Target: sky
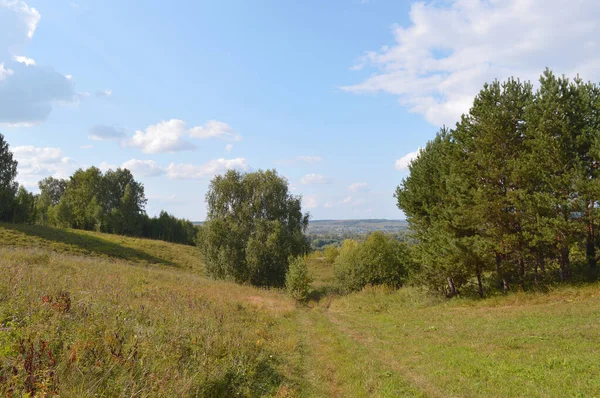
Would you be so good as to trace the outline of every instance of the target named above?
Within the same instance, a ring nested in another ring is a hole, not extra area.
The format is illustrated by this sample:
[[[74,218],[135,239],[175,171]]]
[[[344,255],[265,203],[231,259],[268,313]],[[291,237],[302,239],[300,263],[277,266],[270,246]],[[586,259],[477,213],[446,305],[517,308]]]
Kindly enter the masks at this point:
[[[47,176],[66,178],[77,169],[96,166],[103,170],[126,166],[145,187],[150,216],[163,209],[179,217],[200,221],[206,217],[205,195],[212,177],[229,169],[247,171],[275,169],[289,181],[291,193],[303,196],[303,208],[315,219],[404,218],[392,194],[408,173],[408,164],[443,125],[454,126],[485,82],[512,76],[536,82],[546,66],[559,74],[600,82],[600,3],[596,0],[445,0],[418,2],[394,0],[256,0],[182,1],[0,0],[0,128],[19,163],[17,181],[36,193],[38,181]]]

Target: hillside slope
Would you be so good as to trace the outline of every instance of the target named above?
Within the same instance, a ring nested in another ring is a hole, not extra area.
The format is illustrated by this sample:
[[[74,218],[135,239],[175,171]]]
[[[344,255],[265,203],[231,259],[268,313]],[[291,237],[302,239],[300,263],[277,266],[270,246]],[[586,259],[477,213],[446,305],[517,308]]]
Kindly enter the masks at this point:
[[[394,397],[401,396],[454,397],[492,396],[527,397],[600,396],[600,354],[596,348],[600,337],[600,286],[563,287],[546,294],[514,294],[482,300],[436,298],[411,287],[396,291],[372,288],[342,298],[331,294],[332,267],[317,259],[309,260],[316,290],[308,306],[298,306],[278,290],[267,290],[206,279],[202,274],[202,264],[194,247],[79,231],[1,224],[0,235],[0,396],[26,394],[72,396],[225,396]]]

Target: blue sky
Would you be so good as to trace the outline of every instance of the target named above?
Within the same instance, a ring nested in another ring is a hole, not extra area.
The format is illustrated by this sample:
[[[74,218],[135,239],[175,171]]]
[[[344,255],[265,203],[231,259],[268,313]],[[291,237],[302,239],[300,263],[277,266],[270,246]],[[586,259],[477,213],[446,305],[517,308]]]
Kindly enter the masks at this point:
[[[304,196],[304,207],[316,219],[377,218],[404,218],[391,195],[407,172],[406,164],[443,124],[452,125],[467,108],[483,82],[514,75],[534,81],[547,65],[557,73],[580,74],[588,81],[600,79],[599,5],[593,0],[576,2],[531,0],[410,2],[375,0],[295,1],[182,1],[0,0],[0,128],[20,162],[19,181],[33,191],[38,180],[48,175],[66,177],[79,167],[129,167],[145,185],[150,215],[164,209],[180,217],[201,221],[206,215],[204,196],[211,177],[227,169],[250,170],[275,168],[289,180],[293,193]]]

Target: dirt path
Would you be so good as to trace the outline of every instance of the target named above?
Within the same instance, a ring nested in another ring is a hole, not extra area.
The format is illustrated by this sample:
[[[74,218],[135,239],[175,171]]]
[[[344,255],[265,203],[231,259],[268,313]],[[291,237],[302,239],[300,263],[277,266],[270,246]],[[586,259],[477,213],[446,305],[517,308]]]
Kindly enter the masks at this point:
[[[341,328],[331,321],[326,310],[321,307],[311,309],[300,309],[297,318],[306,348],[306,356],[303,369],[308,389],[303,396],[354,397],[421,397],[438,395],[423,393],[420,388],[415,388],[412,380],[408,383],[401,373],[388,365],[389,358],[381,356],[379,352],[375,354],[363,339],[357,339],[348,334],[348,330]]]

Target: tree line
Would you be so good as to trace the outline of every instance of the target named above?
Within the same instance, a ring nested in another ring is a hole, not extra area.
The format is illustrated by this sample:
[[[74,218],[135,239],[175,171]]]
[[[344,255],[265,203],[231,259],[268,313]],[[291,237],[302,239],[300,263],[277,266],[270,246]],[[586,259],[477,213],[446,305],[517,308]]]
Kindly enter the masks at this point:
[[[596,277],[597,251],[599,243],[600,157],[600,87],[596,84],[556,76],[547,69],[540,78],[539,88],[534,90],[532,84],[514,79],[486,84],[475,99],[472,107],[452,129],[442,128],[435,138],[426,145],[409,167],[410,173],[396,190],[397,205],[404,211],[417,241],[414,253],[420,268],[419,281],[451,296],[470,289],[482,296],[493,290],[528,289],[545,286],[556,281],[575,281]]]
[[[108,170],[104,173],[96,167],[91,167],[85,170],[80,169],[67,179],[48,177],[39,182],[39,194],[29,192],[15,181],[17,173],[17,164],[4,137],[0,133],[0,220],[7,222],[37,224],[58,227],[64,227],[124,235],[150,238],[191,245],[195,244],[198,230],[190,221],[177,218],[162,210],[158,217],[149,217],[145,210],[147,202],[143,184],[135,180],[131,172],[127,169]]]
[[[472,107],[453,128],[443,127],[410,164],[409,174],[396,189],[395,196],[409,223],[411,236],[392,237],[376,232],[361,241],[345,240],[339,249],[330,245],[322,254],[333,265],[336,282],[341,292],[359,290],[368,285],[380,284],[396,287],[409,283],[425,285],[450,297],[471,292],[483,296],[492,292],[541,288],[558,281],[576,281],[597,278],[597,254],[600,243],[600,88],[597,84],[559,77],[546,70],[540,79],[539,89],[517,79],[486,84],[474,100]],[[262,286],[286,286],[294,298],[306,299],[310,277],[303,257],[310,251],[310,242],[306,234],[309,216],[301,210],[301,197],[290,194],[287,180],[272,170],[243,173],[231,171],[213,178],[206,196],[208,211],[206,222],[198,232],[190,222],[163,213],[151,219],[145,213],[146,200],[143,187],[125,168],[103,173],[95,167],[77,171],[67,180],[48,178],[40,182],[40,194],[33,195],[15,183],[16,163],[0,134],[0,217],[5,220],[87,229],[193,244],[196,239],[209,276]]]

